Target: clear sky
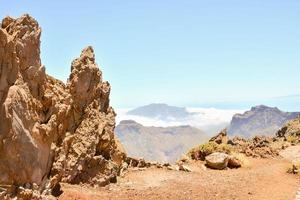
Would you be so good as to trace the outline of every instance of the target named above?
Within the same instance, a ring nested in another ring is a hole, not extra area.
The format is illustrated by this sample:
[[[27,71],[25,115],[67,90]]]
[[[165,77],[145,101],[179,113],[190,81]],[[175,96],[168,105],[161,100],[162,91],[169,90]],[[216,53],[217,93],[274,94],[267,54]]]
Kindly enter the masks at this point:
[[[111,0],[107,1],[97,0],[87,0],[83,1],[71,0],[0,0],[0,18],[9,15],[17,17],[24,13],[28,13],[37,19],[42,29],[42,61],[46,68],[48,73],[62,80],[66,80],[69,74],[71,61],[80,54],[81,49],[88,45],[92,45],[96,52],[96,59],[104,75],[104,79],[109,81],[112,86],[112,105],[116,107],[133,107],[154,102],[165,102],[173,105],[188,106],[210,106],[237,107],[254,103],[269,103],[273,105],[277,104],[284,109],[300,109],[300,83],[299,79],[300,71],[300,0],[294,0],[173,0]],[[272,101],[278,97],[282,101]],[[291,98],[293,103],[289,104]]]

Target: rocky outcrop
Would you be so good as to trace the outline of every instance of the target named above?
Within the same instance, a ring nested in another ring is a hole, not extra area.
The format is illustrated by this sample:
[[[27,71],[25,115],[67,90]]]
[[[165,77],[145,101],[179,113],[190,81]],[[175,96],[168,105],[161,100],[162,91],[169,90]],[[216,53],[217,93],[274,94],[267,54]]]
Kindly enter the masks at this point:
[[[218,144],[226,143],[225,144],[228,142],[227,130],[225,129],[223,130],[218,134],[210,139],[209,142],[214,142]]]
[[[276,134],[276,136],[280,138],[284,138],[284,140],[294,143],[299,143],[300,141],[300,118],[296,118],[296,119],[288,121]]]
[[[115,118],[115,112],[109,105],[110,83],[102,81],[102,74],[97,65],[92,47],[85,48],[79,57],[72,62],[71,74],[66,85],[62,82],[47,75],[40,59],[40,43],[41,29],[36,21],[27,14],[17,19],[6,17],[2,22],[0,30],[0,149],[0,185],[31,185],[35,184],[42,188],[48,187],[53,188],[58,182],[79,183],[89,183],[97,185],[101,185],[115,179],[119,169],[125,157],[122,147],[114,136]]]

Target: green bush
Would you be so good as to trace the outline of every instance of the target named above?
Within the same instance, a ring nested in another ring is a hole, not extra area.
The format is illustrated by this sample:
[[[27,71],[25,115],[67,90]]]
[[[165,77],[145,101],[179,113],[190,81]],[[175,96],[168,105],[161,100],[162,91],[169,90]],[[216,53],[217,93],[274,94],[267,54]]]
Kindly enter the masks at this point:
[[[233,146],[228,144],[218,144],[214,142],[209,142],[202,144],[197,147],[196,147],[189,151],[188,155],[193,159],[198,160],[204,160],[206,156],[212,153],[216,152],[220,152],[224,153],[231,154],[234,150]]]

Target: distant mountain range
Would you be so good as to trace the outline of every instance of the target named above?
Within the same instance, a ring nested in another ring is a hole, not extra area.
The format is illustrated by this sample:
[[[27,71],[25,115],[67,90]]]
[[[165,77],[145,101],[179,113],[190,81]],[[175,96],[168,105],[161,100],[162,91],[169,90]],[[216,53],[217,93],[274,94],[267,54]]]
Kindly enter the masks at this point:
[[[140,107],[134,109],[127,112],[128,115],[133,115],[152,118],[157,118],[162,120],[175,119],[179,119],[188,117],[192,115],[192,113],[190,113],[185,109],[187,108],[181,107],[169,106],[169,105],[161,103],[155,103]]]
[[[177,126],[162,128],[164,127],[147,127],[140,124],[132,120],[124,120],[119,123],[115,130],[118,137],[129,155],[135,157],[142,157],[148,160],[164,162],[174,162],[178,159],[189,149],[194,146],[207,140],[208,138],[202,131],[196,128],[189,126]]]
[[[271,107],[260,105],[261,106],[252,107],[250,111],[247,111],[243,114],[238,114],[234,115],[228,128],[228,133],[231,135],[240,135],[246,137],[250,137],[256,135],[275,135],[276,131],[277,131],[289,120],[296,118],[300,115],[300,112],[284,112],[275,107]]]

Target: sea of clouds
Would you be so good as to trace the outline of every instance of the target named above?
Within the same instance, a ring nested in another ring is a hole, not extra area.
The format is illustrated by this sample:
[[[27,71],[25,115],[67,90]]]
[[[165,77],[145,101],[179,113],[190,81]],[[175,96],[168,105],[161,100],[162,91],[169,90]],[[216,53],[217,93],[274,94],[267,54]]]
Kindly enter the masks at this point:
[[[174,126],[189,125],[200,129],[209,135],[213,135],[222,129],[227,127],[231,120],[233,115],[239,113],[243,113],[245,110],[230,110],[211,108],[187,108],[187,112],[193,113],[189,117],[183,118],[169,118],[164,120],[157,118],[151,118],[139,116],[132,115],[128,115],[127,112],[132,109],[116,109],[117,116],[116,119],[117,124],[123,120],[133,120],[145,126],[166,127],[170,126]]]

